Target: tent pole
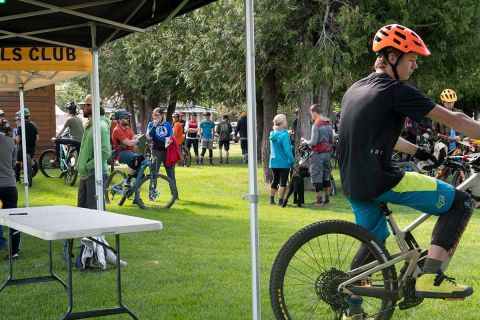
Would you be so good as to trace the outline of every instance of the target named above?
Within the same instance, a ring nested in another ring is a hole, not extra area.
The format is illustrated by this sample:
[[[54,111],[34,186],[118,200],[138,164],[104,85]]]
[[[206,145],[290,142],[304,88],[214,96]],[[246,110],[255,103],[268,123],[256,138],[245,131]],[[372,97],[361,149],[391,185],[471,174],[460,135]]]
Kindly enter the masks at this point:
[[[96,46],[96,27],[95,23],[91,23],[92,45],[92,63],[93,69],[90,80],[91,80],[92,110],[93,130],[94,150],[95,172],[95,178],[97,209],[100,210],[104,210],[104,202],[103,171],[101,145],[100,116],[99,80],[98,59],[98,49]]]
[[[246,30],[246,49],[247,47],[246,60],[247,104],[248,152],[249,194],[243,197],[249,200],[250,204],[250,225],[251,247],[252,292],[252,319],[259,320],[261,317],[259,278],[259,238],[258,215],[258,201],[257,178],[257,151],[256,110],[255,66],[254,35],[254,0],[245,0]]]
[[[28,174],[29,176],[27,160],[26,145],[26,133],[25,122],[24,107],[25,109],[24,102],[24,87],[23,83],[19,83],[19,95],[20,103],[21,125],[21,138],[22,136],[21,142],[22,146],[23,172],[24,182],[26,207],[29,207],[29,195],[28,190],[29,192]]]

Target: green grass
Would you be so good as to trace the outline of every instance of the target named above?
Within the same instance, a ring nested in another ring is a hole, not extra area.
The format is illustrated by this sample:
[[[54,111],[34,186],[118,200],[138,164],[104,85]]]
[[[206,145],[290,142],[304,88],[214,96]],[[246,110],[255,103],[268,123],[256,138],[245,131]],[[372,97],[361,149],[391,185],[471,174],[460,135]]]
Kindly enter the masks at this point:
[[[233,146],[236,163],[228,165],[176,168],[177,180],[181,200],[168,210],[142,210],[128,202],[123,206],[109,205],[107,209],[113,212],[161,220],[164,231],[122,235],[122,257],[128,264],[122,271],[124,303],[142,319],[251,319],[250,219],[249,204],[241,197],[248,192],[248,167],[239,163],[239,144]],[[289,207],[284,209],[268,205],[268,186],[259,181],[260,201],[259,205],[261,306],[263,319],[272,319],[268,290],[270,269],[277,252],[290,236],[305,225],[324,219],[353,219],[348,203],[342,195],[333,197],[330,206],[322,209]],[[0,319],[57,319],[64,313],[67,303],[67,292],[56,282],[8,287],[0,294]],[[74,272],[75,311],[115,305],[115,268],[111,265],[106,272]],[[413,310],[396,311],[394,319],[478,319],[479,295],[475,295],[463,302],[426,301]],[[448,273],[458,280],[479,287],[480,262],[476,232],[479,228],[480,220],[476,213],[463,238]],[[77,183],[75,187],[68,187],[60,180],[46,179],[39,173],[30,192],[30,206],[39,206],[61,204],[76,205]],[[15,276],[32,276],[47,272],[47,242],[23,234],[20,260],[15,263]],[[417,212],[392,206],[398,223],[404,226],[418,216]],[[54,257],[55,271],[65,280],[67,274],[60,257],[63,243],[58,240],[54,245]],[[423,246],[427,245],[434,222],[432,218],[417,230],[415,235]],[[0,260],[0,277],[7,277],[7,263]],[[19,206],[24,206],[24,191],[20,189]],[[307,192],[307,202],[313,201],[313,193]],[[125,315],[107,319],[131,319]],[[108,237],[108,241],[113,244],[115,239]],[[263,172],[259,169],[260,181]],[[338,170],[335,174],[338,182]]]

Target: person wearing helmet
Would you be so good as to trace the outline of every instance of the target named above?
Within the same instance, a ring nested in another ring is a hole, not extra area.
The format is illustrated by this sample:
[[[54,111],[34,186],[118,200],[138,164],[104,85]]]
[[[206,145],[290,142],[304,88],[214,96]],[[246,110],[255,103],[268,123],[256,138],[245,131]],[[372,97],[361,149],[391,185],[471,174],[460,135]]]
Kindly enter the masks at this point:
[[[438,105],[416,88],[406,82],[418,67],[417,60],[419,56],[429,56],[430,52],[420,37],[412,30],[396,23],[380,28],[373,39],[373,51],[377,54],[374,66],[375,71],[366,77],[355,82],[344,94],[341,104],[341,124],[339,132],[340,164],[341,179],[344,193],[351,204],[357,224],[369,230],[381,241],[385,241],[389,235],[384,209],[381,203],[394,203],[414,208],[429,214],[439,216],[433,232],[432,240],[422,272],[422,276],[417,279],[415,289],[417,296],[427,298],[468,297],[473,291],[471,287],[445,281],[441,264],[452,256],[472,213],[472,205],[470,196],[462,191],[455,190],[453,186],[428,176],[399,170],[392,162],[391,158],[394,150],[410,154],[421,160],[432,159],[432,155],[401,138],[400,135],[406,116],[418,122],[425,117],[444,124],[472,137],[480,137],[480,124],[461,113],[451,111]],[[363,319],[361,297],[350,297],[350,307],[343,319]],[[351,267],[359,265],[354,262]],[[360,258],[354,261],[364,261]]]
[[[9,123],[5,118],[5,114],[3,110],[0,109],[0,133],[2,133],[8,136],[9,136],[12,130]]]
[[[36,124],[30,121],[30,112],[28,108],[24,108],[25,126],[25,132],[26,136],[25,140],[26,144],[26,151],[30,156],[33,159],[35,153],[36,147],[37,142],[39,138],[38,131]],[[17,159],[15,169],[15,173],[17,182],[20,182],[20,173],[22,165],[23,160],[22,145],[22,132],[21,125],[18,125],[16,131],[15,142],[17,145]],[[16,117],[20,120],[21,116],[20,110],[16,113]]]
[[[184,141],[184,130],[182,125],[180,121],[180,115],[178,112],[174,112],[172,116],[174,121],[173,130],[174,136],[176,140],[178,145],[182,145]]]
[[[440,98],[444,107],[451,111],[456,111],[461,112],[461,109],[455,109],[454,106],[457,99],[457,95],[455,91],[451,89],[444,89],[440,95]],[[444,135],[449,136],[452,140],[456,140],[460,139],[460,136],[456,135],[456,131],[453,129],[445,125],[438,122],[433,122],[433,128],[435,132]],[[451,151],[456,149],[456,141],[451,141],[448,145],[448,150]]]
[[[138,144],[139,140],[134,134],[130,126],[130,118],[131,114],[125,109],[119,109],[114,114],[114,119],[118,122],[112,134],[112,141],[115,152],[115,158],[121,163],[128,165],[128,176],[123,186],[127,188],[131,187],[131,181],[141,163],[144,160],[143,156],[133,152],[133,147]]]
[[[77,108],[74,102],[73,101],[66,103],[65,108],[69,116],[64,125],[61,131],[51,140],[55,142],[55,158],[51,162],[52,167],[59,167],[60,151],[60,146],[63,144],[68,144],[73,146],[77,151],[80,150],[81,143],[84,131],[83,123],[81,119],[77,115]],[[62,136],[67,130],[72,138],[62,138]]]

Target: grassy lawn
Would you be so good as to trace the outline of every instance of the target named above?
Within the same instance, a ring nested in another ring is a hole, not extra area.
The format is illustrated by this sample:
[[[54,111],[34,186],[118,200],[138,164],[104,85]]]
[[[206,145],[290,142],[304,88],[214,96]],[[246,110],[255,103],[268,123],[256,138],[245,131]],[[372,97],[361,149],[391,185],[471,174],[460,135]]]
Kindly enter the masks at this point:
[[[122,271],[124,303],[142,319],[251,319],[251,273],[250,266],[249,203],[241,199],[248,191],[247,166],[240,164],[239,144],[235,144],[233,149],[234,164],[184,168],[176,168],[178,189],[181,198],[171,209],[141,210],[127,201],[124,206],[111,205],[106,208],[113,212],[160,220],[164,226],[164,231],[122,235],[122,257],[128,264]],[[269,276],[272,263],[283,243],[301,227],[322,219],[341,219],[352,220],[353,216],[343,195],[334,196],[329,207],[320,209],[288,207],[284,209],[268,205],[268,186],[259,181],[260,202],[259,210],[261,274],[260,272],[262,319],[272,319],[268,290]],[[67,303],[67,292],[56,282],[8,287],[0,294],[0,319],[57,319],[64,313]],[[75,311],[116,305],[115,268],[111,266],[105,272],[74,270]],[[478,255],[479,216],[475,214],[464,236],[448,273],[459,281],[479,287],[480,259]],[[478,319],[479,294],[475,294],[464,302],[426,301],[413,310],[396,311],[394,319]],[[76,205],[77,186],[68,188],[61,180],[46,179],[39,173],[30,192],[30,206],[61,205]],[[48,271],[46,242],[23,234],[19,261],[14,264],[16,276],[34,276]],[[60,256],[64,243],[58,241],[54,243],[54,270],[64,279],[68,278]],[[428,243],[435,219],[430,219],[416,231],[417,240],[424,246]],[[402,227],[418,216],[418,212],[392,207],[398,222]],[[0,277],[7,278],[7,262],[0,260]],[[24,206],[23,189],[20,193],[19,206]],[[126,316],[108,317],[108,319],[131,319]],[[307,202],[313,201],[313,193],[307,193]],[[107,237],[108,241],[113,245],[114,237]],[[334,173],[338,181],[338,170]]]

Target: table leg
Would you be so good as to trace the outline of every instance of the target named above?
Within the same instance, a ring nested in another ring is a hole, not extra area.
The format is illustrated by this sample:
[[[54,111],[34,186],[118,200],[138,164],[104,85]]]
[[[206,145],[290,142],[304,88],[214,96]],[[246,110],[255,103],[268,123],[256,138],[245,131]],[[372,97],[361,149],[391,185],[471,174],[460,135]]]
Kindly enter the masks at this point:
[[[49,257],[49,271],[52,277],[58,281],[63,285],[65,289],[68,289],[67,286],[64,281],[57,276],[53,271],[53,266],[52,247],[52,242],[50,241],[48,241]]]
[[[77,312],[72,312],[73,308],[72,278],[71,256],[73,240],[68,240],[68,272],[69,276],[68,285],[69,305],[66,313],[61,320],[80,319],[120,314],[129,314],[133,319],[138,320],[138,317],[127,307],[122,303],[121,282],[120,247],[120,240],[119,235],[115,235],[116,245],[116,250],[113,248],[91,237],[88,238],[99,245],[103,246],[105,250],[109,249],[116,254],[117,280],[118,307]]]
[[[3,291],[4,288],[9,285],[13,278],[13,271],[12,244],[12,237],[13,233],[11,228],[8,228],[9,239],[8,240],[8,246],[9,266],[9,274],[6,280],[0,288],[0,292]]]

